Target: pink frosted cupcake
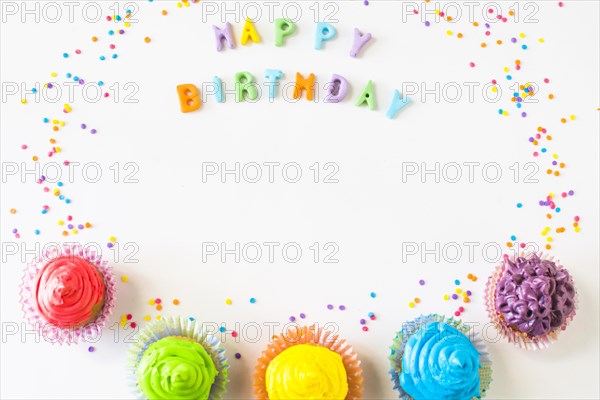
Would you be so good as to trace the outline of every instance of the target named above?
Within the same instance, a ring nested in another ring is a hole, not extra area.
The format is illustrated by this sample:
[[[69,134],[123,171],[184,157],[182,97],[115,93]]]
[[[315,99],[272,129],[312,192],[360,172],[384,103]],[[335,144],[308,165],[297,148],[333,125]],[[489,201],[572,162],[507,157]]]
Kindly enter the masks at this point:
[[[522,253],[519,257],[505,255],[503,261],[489,279],[486,289],[486,303],[489,315],[501,334],[511,342],[524,349],[544,349],[557,338],[559,333],[565,329],[576,313],[576,292],[571,275],[563,266],[542,254],[533,253],[529,254]]]
[[[44,254],[43,261],[37,260],[25,268],[21,289],[21,304],[27,320],[39,330],[43,338],[49,342],[68,343],[96,339],[109,317],[114,307],[115,289],[115,282],[111,267],[92,251],[85,250],[80,246],[66,246],[62,252],[57,246]]]

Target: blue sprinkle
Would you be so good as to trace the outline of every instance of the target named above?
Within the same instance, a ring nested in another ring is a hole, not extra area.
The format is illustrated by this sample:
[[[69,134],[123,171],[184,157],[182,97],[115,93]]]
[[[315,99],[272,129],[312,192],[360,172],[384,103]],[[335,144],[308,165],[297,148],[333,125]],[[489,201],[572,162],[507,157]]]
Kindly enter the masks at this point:
[[[252,303],[252,304],[256,303],[256,299],[252,297],[252,298],[249,299],[250,303]]]
[[[47,210],[45,209],[43,209],[42,212],[42,214],[47,214]]]
[[[222,325],[219,329],[219,331],[223,333],[224,332],[226,331],[226,328],[223,326]]]
[[[40,230],[36,229],[34,232],[35,235],[39,235],[40,234]]]
[[[65,198],[65,196],[64,195],[60,195],[59,198],[59,200],[64,200]]]
[[[66,204],[70,204],[71,202],[71,200],[69,199],[67,199],[65,200]]]
[[[63,183],[62,182],[58,182],[57,185],[57,186],[62,187],[63,185]]]
[[[509,238],[513,241],[515,241],[517,239],[515,235],[513,235]]]
[[[104,84],[104,82],[103,81],[99,81],[98,84],[98,86],[103,86]]]
[[[376,297],[376,293],[375,292],[371,292],[370,294],[371,298],[375,298]]]
[[[63,57],[66,58],[70,57],[69,56],[69,54],[67,53],[63,53]]]
[[[105,60],[105,56],[100,56],[100,60],[103,61]]]
[[[516,207],[517,205],[517,208],[522,208],[523,204],[522,206],[522,203],[517,203]]]
[[[456,286],[460,285],[460,280],[457,279],[454,281],[455,285],[458,285]]]
[[[67,73],[66,76],[67,78],[71,78],[72,76],[72,74],[71,73]]]
[[[558,206],[555,210],[556,213],[559,213],[561,210]]]

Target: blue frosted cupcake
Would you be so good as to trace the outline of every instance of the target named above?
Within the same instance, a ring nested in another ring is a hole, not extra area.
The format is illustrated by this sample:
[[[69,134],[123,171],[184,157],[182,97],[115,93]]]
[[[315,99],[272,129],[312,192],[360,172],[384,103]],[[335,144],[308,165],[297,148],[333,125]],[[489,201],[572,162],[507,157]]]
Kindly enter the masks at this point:
[[[490,386],[491,380],[491,363],[486,346],[480,336],[475,334],[470,328],[459,321],[434,314],[420,317],[413,321],[404,324],[402,331],[398,332],[392,346],[390,355],[392,380],[401,400],[427,400],[431,399],[450,400],[469,400],[482,398]]]

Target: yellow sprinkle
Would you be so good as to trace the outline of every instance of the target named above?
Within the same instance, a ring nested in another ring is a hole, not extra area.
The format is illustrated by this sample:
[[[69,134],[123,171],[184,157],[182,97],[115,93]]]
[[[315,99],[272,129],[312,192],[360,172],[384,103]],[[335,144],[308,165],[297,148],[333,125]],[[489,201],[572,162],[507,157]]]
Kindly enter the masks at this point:
[[[415,307],[415,303],[413,302],[409,302],[408,305],[410,308],[414,308]]]
[[[178,2],[177,5],[178,8],[182,8],[182,3]]]
[[[450,296],[446,294],[445,296],[444,294],[444,300],[446,300],[446,301],[450,299]]]
[[[232,304],[232,300],[229,298],[228,297],[225,301],[225,302],[227,305],[231,305]]]
[[[74,234],[78,234],[78,229],[72,229],[72,233]]]
[[[525,38],[525,34],[524,33],[520,33],[519,37],[520,35],[520,38]]]
[[[462,293],[462,289],[458,288],[455,290],[456,294],[461,294]]]
[[[144,318],[145,321],[149,321],[151,320],[151,316],[150,315],[146,315]]]
[[[579,228],[578,226],[574,228],[575,233],[576,232],[580,232],[580,226]]]
[[[544,43],[545,40],[543,38],[539,38],[538,40],[540,43]]]
[[[57,73],[55,72],[53,72],[49,75],[52,77],[57,77]]]
[[[507,67],[505,67],[504,70],[504,72],[509,72],[509,68]]]
[[[115,243],[116,241],[116,237],[112,236],[109,238],[109,240],[111,243]]]
[[[492,92],[497,92],[497,88],[498,87],[494,86],[491,88]]]
[[[125,22],[124,25],[124,27],[129,28],[131,25],[131,23],[129,22]]]
[[[447,30],[446,33],[449,37],[450,36],[453,34],[451,30]]]
[[[26,99],[22,99],[21,102],[23,104],[27,104],[27,100]]]
[[[65,126],[65,122],[63,121],[59,121],[59,126],[64,127]]]
[[[128,277],[127,275],[123,275],[121,278],[122,283],[123,282],[127,282],[128,281]]]
[[[553,242],[553,238],[551,237],[547,237],[547,242]]]
[[[155,300],[154,299],[150,299],[148,302],[149,305],[153,306],[155,304]]]
[[[62,148],[61,150],[61,147],[57,147],[59,146],[55,147],[55,152],[57,153],[61,152]]]
[[[575,115],[571,115],[570,118],[571,120],[575,120],[576,119]]]
[[[162,318],[161,315],[157,315],[156,318],[158,320],[160,320]]]

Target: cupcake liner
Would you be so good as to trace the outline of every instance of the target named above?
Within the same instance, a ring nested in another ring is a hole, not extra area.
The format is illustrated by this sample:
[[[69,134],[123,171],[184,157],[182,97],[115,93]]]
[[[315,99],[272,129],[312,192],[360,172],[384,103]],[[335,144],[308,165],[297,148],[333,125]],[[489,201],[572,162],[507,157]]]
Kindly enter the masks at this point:
[[[147,325],[136,334],[136,340],[129,349],[126,363],[128,384],[132,393],[136,399],[147,399],[138,384],[137,371],[137,367],[144,353],[151,344],[163,338],[172,336],[189,338],[203,346],[210,356],[218,373],[212,386],[209,397],[212,400],[221,400],[226,392],[226,386],[229,381],[228,372],[229,365],[220,341],[214,336],[203,330],[201,323],[197,323],[195,319],[180,317],[168,317],[154,322]]]
[[[418,331],[423,326],[432,322],[441,322],[452,326],[467,336],[475,346],[480,355],[480,360],[481,366],[479,370],[481,397],[484,397],[492,382],[492,365],[487,346],[483,338],[470,327],[462,323],[462,321],[436,314],[432,314],[419,317],[412,321],[405,323],[401,331],[397,332],[396,336],[391,347],[391,353],[389,357],[391,368],[389,372],[394,385],[393,388],[399,392],[399,399],[404,400],[412,400],[412,397],[401,388],[399,375],[402,370],[402,358],[408,338]]]
[[[485,290],[485,300],[487,312],[491,321],[497,329],[500,335],[506,338],[510,342],[522,349],[529,350],[542,350],[549,347],[552,343],[558,339],[560,332],[565,330],[576,314],[578,303],[578,295],[576,289],[574,299],[575,305],[571,314],[565,318],[563,324],[546,335],[536,337],[525,334],[514,329],[508,325],[500,313],[497,312],[495,306],[495,298],[496,286],[506,267],[506,262],[504,259],[495,269],[493,273],[489,278]],[[535,254],[541,259],[545,260],[554,261],[558,267],[563,268],[559,261],[553,259],[555,258],[542,252],[536,253],[530,253],[522,252],[517,255],[509,256],[510,261],[514,261],[518,256],[523,257]]]
[[[343,339],[339,339],[338,334],[313,326],[294,327],[290,328],[280,336],[275,336],[272,341],[263,352],[261,357],[257,360],[257,365],[255,369],[253,386],[256,397],[260,400],[265,400],[269,399],[266,387],[266,371],[269,364],[275,357],[283,351],[295,345],[306,344],[312,344],[327,348],[337,353],[342,357],[342,361],[347,375],[348,383],[348,393],[345,399],[348,400],[361,399],[363,390],[363,382],[362,369],[360,361],[350,345]]]
[[[111,265],[92,249],[85,248],[78,244],[66,244],[62,246],[54,246],[46,250],[42,256],[35,259],[25,267],[20,288],[20,302],[26,321],[34,326],[43,339],[47,342],[71,345],[81,342],[96,342],[99,338],[104,327],[108,321],[116,303],[116,282]],[[103,277],[105,288],[104,305],[95,320],[79,328],[60,328],[49,323],[38,313],[34,299],[36,291],[35,280],[41,268],[53,259],[66,255],[70,255],[82,257],[97,268]]]

